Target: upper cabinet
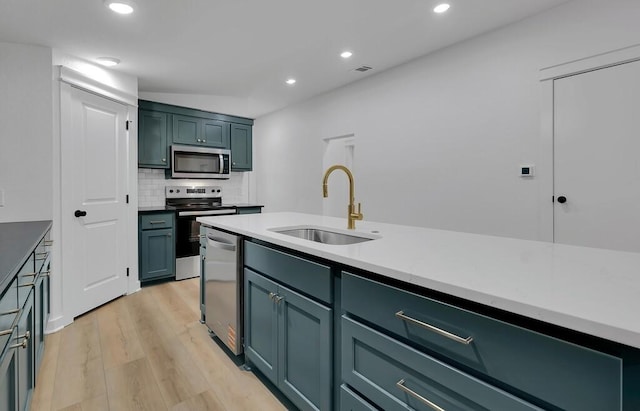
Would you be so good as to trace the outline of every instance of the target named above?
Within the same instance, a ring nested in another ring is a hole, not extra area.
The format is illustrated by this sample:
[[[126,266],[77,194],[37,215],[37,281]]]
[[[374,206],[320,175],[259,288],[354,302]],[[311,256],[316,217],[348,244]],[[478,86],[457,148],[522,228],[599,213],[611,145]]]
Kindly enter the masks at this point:
[[[168,116],[166,113],[150,111],[140,109],[138,118],[139,120],[138,151],[138,159],[139,167],[154,168],[169,168],[169,146],[167,125],[168,121]]]
[[[231,153],[232,151],[231,167],[233,171],[252,171],[252,127],[247,125],[231,123]]]
[[[170,168],[169,152],[172,144],[200,146],[229,149],[232,151],[231,171],[252,171],[252,119],[226,115],[143,100],[139,100],[139,160],[138,164],[140,168]]]

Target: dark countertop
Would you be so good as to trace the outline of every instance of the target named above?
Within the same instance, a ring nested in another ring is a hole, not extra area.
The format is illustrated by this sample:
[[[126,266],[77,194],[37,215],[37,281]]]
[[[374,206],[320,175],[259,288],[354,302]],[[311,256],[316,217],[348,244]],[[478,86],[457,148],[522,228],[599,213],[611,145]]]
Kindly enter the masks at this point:
[[[36,247],[38,243],[52,226],[52,221],[35,221],[31,222],[22,222],[0,223],[0,295],[4,292],[6,288],[27,259],[29,255]]]
[[[232,206],[237,208],[241,208],[260,207],[264,207],[264,205],[259,204],[241,203],[236,203],[234,204],[223,204],[223,206]]]
[[[175,211],[175,207],[169,206],[153,206],[149,207],[139,207],[138,210],[139,213],[151,213],[156,212],[171,211]]]

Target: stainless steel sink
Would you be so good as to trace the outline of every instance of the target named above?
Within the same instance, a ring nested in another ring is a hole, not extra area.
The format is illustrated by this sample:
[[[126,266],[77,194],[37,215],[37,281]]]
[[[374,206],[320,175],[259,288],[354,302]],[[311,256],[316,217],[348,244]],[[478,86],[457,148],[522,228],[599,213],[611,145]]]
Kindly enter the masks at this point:
[[[346,245],[359,243],[374,240],[380,238],[380,236],[357,233],[345,233],[336,231],[332,231],[317,227],[285,227],[269,229],[270,231],[324,244],[337,245]]]

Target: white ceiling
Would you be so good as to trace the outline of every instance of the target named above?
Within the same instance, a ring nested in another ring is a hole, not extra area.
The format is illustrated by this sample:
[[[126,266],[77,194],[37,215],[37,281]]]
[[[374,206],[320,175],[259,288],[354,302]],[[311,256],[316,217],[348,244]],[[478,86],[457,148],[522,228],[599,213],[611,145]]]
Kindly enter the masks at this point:
[[[115,70],[139,77],[139,91],[230,96],[248,99],[251,115],[255,117],[368,76],[476,35],[519,20],[563,3],[568,0],[448,0],[452,7],[447,13],[436,15],[432,11],[438,0],[138,0],[136,11],[128,16],[117,15],[106,8],[102,0],[1,0],[0,5],[0,41],[45,45],[91,61],[100,56],[113,56],[123,61]],[[375,68],[365,74],[352,71],[361,64]],[[342,60],[338,54],[345,49],[353,51],[353,58]],[[290,76],[299,80],[294,86],[287,86],[284,82]]]

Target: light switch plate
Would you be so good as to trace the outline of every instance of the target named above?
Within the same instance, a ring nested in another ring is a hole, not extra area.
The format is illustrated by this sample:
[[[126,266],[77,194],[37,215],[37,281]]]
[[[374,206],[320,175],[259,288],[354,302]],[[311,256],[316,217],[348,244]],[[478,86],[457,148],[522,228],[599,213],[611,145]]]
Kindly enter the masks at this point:
[[[0,189],[0,207],[3,207],[4,205],[4,190]]]

